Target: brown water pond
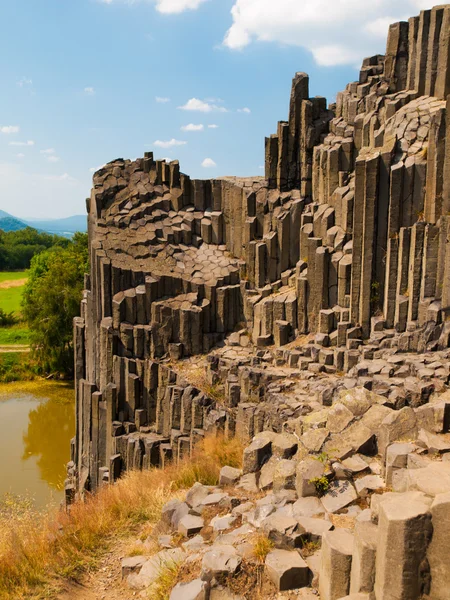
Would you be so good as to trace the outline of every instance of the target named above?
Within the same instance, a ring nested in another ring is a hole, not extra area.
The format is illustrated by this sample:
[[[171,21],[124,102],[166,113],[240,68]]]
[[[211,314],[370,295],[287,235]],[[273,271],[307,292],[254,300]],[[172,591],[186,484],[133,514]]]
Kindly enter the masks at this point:
[[[7,493],[34,498],[36,507],[41,507],[51,502],[60,502],[63,498],[63,488],[66,475],[66,464],[70,459],[70,441],[74,434],[75,425],[74,412],[74,391],[70,385],[58,382],[40,381],[6,384],[0,384],[0,501]]]

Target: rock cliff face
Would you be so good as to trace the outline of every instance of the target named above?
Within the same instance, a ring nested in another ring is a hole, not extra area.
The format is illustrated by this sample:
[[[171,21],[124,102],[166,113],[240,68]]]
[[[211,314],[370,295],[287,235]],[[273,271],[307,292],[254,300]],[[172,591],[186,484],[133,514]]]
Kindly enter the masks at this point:
[[[383,395],[392,410],[423,405],[434,391],[442,391],[449,377],[450,307],[450,5],[445,4],[390,27],[386,54],[364,59],[358,82],[351,83],[328,108],[324,97],[309,98],[307,74],[297,73],[293,80],[288,121],[278,123],[277,133],[266,139],[265,177],[194,180],[180,172],[178,162],[154,161],[152,152],[135,161],[116,159],[95,174],[91,198],[87,200],[91,264],[79,318],[75,320],[77,423],[67,486],[68,501],[74,494],[115,480],[123,470],[164,464],[165,460],[183,456],[206,431],[220,430],[248,441],[261,430],[281,431],[286,423],[321,405],[330,406],[341,390],[360,385]],[[320,451],[326,439],[311,439],[311,452]]]

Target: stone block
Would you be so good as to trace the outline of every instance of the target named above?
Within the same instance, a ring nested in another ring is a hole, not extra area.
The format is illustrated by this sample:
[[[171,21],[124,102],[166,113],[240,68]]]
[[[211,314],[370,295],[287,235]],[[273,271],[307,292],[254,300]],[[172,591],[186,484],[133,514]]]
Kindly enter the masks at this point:
[[[330,483],[328,490],[321,499],[322,504],[326,512],[332,513],[336,513],[343,509],[356,500],[358,496],[352,483],[346,480],[335,480]]]
[[[265,565],[266,571],[269,578],[274,584],[278,592],[305,587],[309,585],[310,572],[307,564],[301,557],[297,551],[290,551],[275,549],[268,554],[266,558]]]
[[[355,524],[354,537],[354,544],[352,558],[350,589],[350,594],[355,594],[363,592],[368,593],[373,591],[375,578],[375,570],[376,552],[378,531],[377,526],[370,522],[358,522]]]
[[[424,582],[422,578],[426,575],[422,568],[428,546],[432,533],[431,517],[429,505],[419,500],[413,501],[401,494],[389,500],[382,502],[379,509],[378,542],[376,561],[375,590],[375,596],[377,600],[406,600],[420,597]]]
[[[431,510],[433,530],[433,536],[427,554],[430,568],[431,580],[431,585],[429,595],[430,600],[441,600],[448,596],[450,588],[450,554],[448,550],[448,545],[450,537],[450,491],[436,496],[431,506]]]
[[[319,590],[321,600],[336,600],[345,596],[349,593],[351,568],[354,540],[353,536],[347,529],[337,529],[337,530],[326,532],[322,539],[321,561],[319,579]]]
[[[189,583],[178,583],[171,592],[169,600],[208,600],[209,596],[209,588],[208,583],[200,579],[196,579]]]
[[[259,471],[261,468],[270,457],[272,452],[271,448],[272,444],[271,440],[262,438],[255,438],[249,446],[244,450],[243,461],[243,470],[244,474]]]

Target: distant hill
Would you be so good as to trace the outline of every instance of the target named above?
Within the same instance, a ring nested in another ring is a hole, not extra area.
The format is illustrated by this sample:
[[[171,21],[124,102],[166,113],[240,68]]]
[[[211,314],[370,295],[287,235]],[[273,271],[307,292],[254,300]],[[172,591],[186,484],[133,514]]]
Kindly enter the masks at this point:
[[[3,211],[0,211],[0,230],[7,231],[17,231],[26,228],[27,224],[23,221],[9,215]],[[6,214],[8,216],[2,216]]]
[[[76,215],[70,217],[59,219],[52,219],[40,220],[42,219],[25,220],[28,225],[47,232],[62,235],[68,235],[78,232],[87,232],[87,218],[83,215]]]
[[[0,228],[4,231],[16,231],[30,226],[38,230],[60,235],[70,237],[76,232],[87,232],[87,220],[85,215],[77,215],[60,219],[19,219],[0,209]]]

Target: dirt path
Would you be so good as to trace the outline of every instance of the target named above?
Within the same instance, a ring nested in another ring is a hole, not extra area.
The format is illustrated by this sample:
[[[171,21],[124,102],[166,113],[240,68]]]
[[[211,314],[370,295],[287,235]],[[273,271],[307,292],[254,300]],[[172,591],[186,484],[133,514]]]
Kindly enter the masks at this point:
[[[10,345],[0,345],[0,353],[23,353],[30,352],[30,346],[25,344],[12,344]]]
[[[121,559],[124,555],[124,544],[118,543],[111,552],[105,555],[98,568],[94,571],[85,575],[80,583],[75,583],[67,584],[63,592],[55,596],[55,600],[133,600],[139,596],[139,592],[133,591],[127,588],[123,583],[121,577]]]
[[[0,289],[8,289],[18,287],[20,287],[26,284],[28,279],[26,278],[22,278],[24,279],[13,280],[9,280],[1,282],[0,283]]]

